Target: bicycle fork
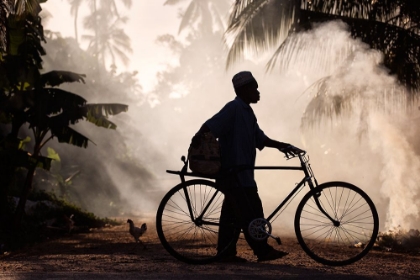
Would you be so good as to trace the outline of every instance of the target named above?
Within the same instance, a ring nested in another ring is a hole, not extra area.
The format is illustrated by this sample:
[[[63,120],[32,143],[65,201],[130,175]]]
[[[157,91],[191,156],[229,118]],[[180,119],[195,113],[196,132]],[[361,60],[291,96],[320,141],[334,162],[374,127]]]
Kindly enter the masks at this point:
[[[193,210],[191,206],[191,201],[188,193],[186,188],[183,188],[186,201],[188,206],[188,210],[190,215],[191,221],[197,226],[201,226],[205,224],[208,225],[217,225],[217,223],[210,222],[206,221],[202,221],[205,214],[214,200],[217,196],[219,192],[218,190],[214,193],[200,214],[197,218],[194,218],[194,215]],[[181,178],[182,181],[185,178]]]
[[[320,195],[321,197],[321,192],[316,192],[313,197],[316,204],[318,208],[321,212],[323,214],[332,222],[335,227],[339,227],[340,225],[340,221],[336,220],[329,215],[324,209],[324,208],[321,204],[319,200]],[[314,188],[311,181],[308,181],[308,183],[312,189],[317,189],[315,188]]]

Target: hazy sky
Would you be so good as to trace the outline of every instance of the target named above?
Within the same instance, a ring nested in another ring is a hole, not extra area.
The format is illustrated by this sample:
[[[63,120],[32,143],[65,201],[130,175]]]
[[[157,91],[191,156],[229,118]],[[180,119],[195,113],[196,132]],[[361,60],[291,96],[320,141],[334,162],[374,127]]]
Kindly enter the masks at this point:
[[[163,5],[166,0],[134,0],[132,6],[129,10],[122,6],[120,10],[121,15],[128,15],[129,21],[126,25],[126,32],[131,39],[131,44],[133,52],[128,70],[138,70],[140,83],[146,91],[150,90],[153,86],[155,74],[158,70],[162,69],[167,62],[169,51],[154,44],[157,36],[165,34],[177,35],[179,26],[178,11],[180,7]],[[67,0],[50,0],[46,3],[42,4],[43,9],[51,13],[53,17],[46,23],[45,28],[56,32],[60,32],[64,37],[74,37],[73,19],[70,13],[70,7]],[[88,12],[87,6],[83,8],[82,14]],[[84,34],[79,26],[79,36]]]

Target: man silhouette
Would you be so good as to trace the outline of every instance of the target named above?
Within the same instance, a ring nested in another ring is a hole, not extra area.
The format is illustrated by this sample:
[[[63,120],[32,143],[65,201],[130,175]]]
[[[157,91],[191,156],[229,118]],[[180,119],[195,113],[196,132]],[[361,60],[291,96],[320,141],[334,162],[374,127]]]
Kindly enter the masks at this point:
[[[250,71],[242,71],[233,76],[232,81],[236,95],[235,99],[229,102],[216,114],[204,123],[192,140],[192,146],[200,145],[201,134],[210,132],[219,140],[221,151],[221,162],[222,172],[240,166],[255,166],[256,148],[260,150],[266,147],[276,148],[287,155],[293,156],[304,151],[289,144],[270,139],[259,127],[257,120],[250,104],[256,104],[260,99],[260,93],[258,89],[258,84]],[[263,207],[258,192],[257,185],[254,179],[254,169],[246,169],[218,180],[215,182],[227,192],[223,204],[220,218],[221,224],[225,221],[239,220],[246,239],[259,261],[264,261],[278,259],[289,253],[276,250],[268,244],[266,239],[261,241],[254,240],[248,233],[248,226],[251,221],[257,218],[264,218]],[[234,238],[239,239],[239,233],[234,236],[234,232],[228,228],[221,226],[219,230],[218,248],[225,248],[227,243]],[[236,247],[232,245],[222,261],[243,262],[247,260],[237,256]]]

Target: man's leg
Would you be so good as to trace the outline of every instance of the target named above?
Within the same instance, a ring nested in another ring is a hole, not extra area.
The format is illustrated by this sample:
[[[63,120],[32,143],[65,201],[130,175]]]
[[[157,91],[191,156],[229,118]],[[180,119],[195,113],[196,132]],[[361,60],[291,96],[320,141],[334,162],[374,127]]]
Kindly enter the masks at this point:
[[[278,251],[267,243],[267,239],[263,240],[254,240],[250,235],[248,231],[249,222],[257,218],[264,218],[262,203],[259,196],[257,187],[231,187],[225,190],[226,195],[222,207],[220,219],[221,225],[219,228],[219,237],[218,248],[225,248],[232,239],[235,238],[234,245],[229,248],[228,255],[235,256],[237,252],[236,249],[236,244],[240,233],[232,227],[227,225],[234,223],[239,225],[243,231],[247,242],[257,257],[258,257],[258,261],[275,260],[288,254],[286,252]]]
[[[250,222],[257,218],[264,218],[264,214],[262,204],[256,187],[245,187],[241,189],[239,188],[234,195],[235,203],[240,211],[241,223],[244,233],[246,239],[248,243],[252,249],[254,253],[258,258],[258,261],[263,261],[274,260],[283,257],[289,253],[276,250],[268,244],[267,239],[261,240],[256,240],[251,237],[248,231],[248,227]]]
[[[240,234],[240,232],[237,228],[235,231],[235,225],[237,225],[235,212],[233,199],[229,195],[225,197],[223,203],[220,217],[220,221],[218,241],[218,249],[222,250],[228,246],[231,245],[227,252],[224,254],[227,256],[236,256],[237,252],[236,249],[236,244]]]
[[[235,195],[234,194],[237,207],[239,208],[241,221],[241,226],[243,229],[246,241],[250,246],[254,252],[254,254],[258,256],[263,255],[273,249],[267,242],[267,239],[261,240],[256,240],[251,237],[248,231],[248,227],[250,222],[257,218],[264,218],[263,206],[259,196],[257,187],[244,187],[242,188],[238,188]]]
[[[236,182],[234,176],[228,176],[221,179],[215,180],[218,187],[223,190],[225,195],[221,210],[220,219],[218,238],[218,251],[222,250],[228,246],[231,246],[225,254],[227,256],[236,256],[237,253],[236,248],[236,244],[240,234],[240,230],[234,228],[238,225],[236,218],[238,214],[235,208],[235,202],[231,190],[235,188]]]

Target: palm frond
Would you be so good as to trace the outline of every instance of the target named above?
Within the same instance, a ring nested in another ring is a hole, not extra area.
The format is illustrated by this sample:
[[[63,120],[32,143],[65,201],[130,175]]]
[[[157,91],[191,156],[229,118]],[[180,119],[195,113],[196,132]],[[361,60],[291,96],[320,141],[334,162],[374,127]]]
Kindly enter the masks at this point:
[[[335,96],[330,96],[321,94],[313,98],[307,106],[303,115],[301,119],[301,127],[306,128],[312,127],[316,124],[320,124],[322,120],[327,119],[331,121],[338,117],[342,115],[343,112],[350,113],[353,108],[353,102],[349,98],[350,96],[343,98],[344,97],[339,95]]]
[[[6,52],[7,40],[7,35],[6,31],[7,25],[7,18],[9,14],[11,9],[11,5],[6,1],[1,1],[0,4],[0,52]]]
[[[31,14],[35,16],[39,14],[42,9],[40,5],[40,3],[46,2],[48,0],[18,0],[15,2],[14,13],[17,15],[22,15],[25,13]]]
[[[257,52],[257,53],[271,48],[286,38],[295,20],[295,14],[301,1],[289,0],[246,0],[244,1],[236,1],[231,14],[227,31],[226,30],[225,39],[228,45],[231,45],[227,59],[227,67],[240,58],[248,47]]]
[[[333,121],[346,114],[351,114],[355,108],[360,108],[361,104],[366,108],[378,110],[388,113],[406,109],[410,103],[405,93],[404,89],[394,84],[391,80],[388,85],[386,81],[382,80],[383,85],[379,86],[373,82],[372,85],[368,80],[358,85],[353,84],[351,85],[345,82],[346,69],[341,69],[338,74],[331,75],[318,80],[307,89],[304,93],[313,97],[305,109],[301,121],[302,128],[311,128],[316,124],[320,124],[324,120]],[[340,85],[337,85],[337,80],[339,80]]]
[[[164,5],[174,5],[178,4],[183,1],[186,1],[184,0],[168,0],[164,2]]]
[[[115,46],[111,46],[111,53],[112,57],[114,52],[115,53],[123,63],[126,67],[129,64],[130,60],[126,53],[122,50]]]
[[[248,47],[258,52],[276,44],[280,44],[267,66],[270,70],[277,62],[282,61],[282,67],[287,66],[294,51],[300,51],[296,48],[292,49],[291,46],[300,44],[296,38],[283,41],[290,34],[312,29],[314,24],[334,20],[340,20],[349,25],[352,37],[359,38],[373,48],[379,50],[385,54],[384,64],[391,70],[391,74],[397,75],[400,82],[413,90],[420,90],[420,7],[418,1],[410,0],[400,0],[396,1],[384,0],[304,0],[300,1],[288,0],[237,0],[233,8],[225,38],[232,41],[227,61],[227,67],[241,57]],[[287,51],[286,63],[278,58]],[[274,9],[267,9],[270,5]],[[268,12],[273,12],[274,16]]]
[[[122,4],[123,3],[125,7],[130,8],[131,8],[132,4],[132,0],[122,0]]]
[[[397,75],[399,81],[411,90],[415,90],[420,89],[420,34],[415,31],[405,29],[395,24],[390,24],[382,22],[365,19],[344,17],[335,15],[329,15],[317,12],[307,11],[301,11],[300,23],[300,27],[306,30],[313,28],[313,22],[325,22],[339,19],[344,22],[349,26],[352,37],[361,39],[364,43],[368,44],[371,48],[381,51],[385,56],[384,65],[390,69],[392,74]],[[268,67],[272,68],[275,62],[278,58],[281,51],[282,45],[280,47],[269,62]]]
[[[84,78],[86,78],[86,74],[78,74],[73,72],[65,71],[51,71],[49,72],[41,75],[41,83],[42,87],[49,86],[53,86],[51,87],[57,86],[63,83],[70,82],[80,82],[85,83]]]
[[[86,148],[88,145],[89,139],[83,135],[78,132],[67,126],[60,126],[58,127],[52,127],[51,129],[51,133],[53,137],[57,137],[58,141],[61,143],[66,143],[80,147],[82,147]]]
[[[226,20],[227,12],[229,9],[229,4],[225,1],[215,1],[217,2],[212,2],[213,6],[212,4],[211,7],[213,11],[213,15],[215,23],[223,29],[221,30],[226,30]]]
[[[186,12],[185,13],[182,18],[178,32],[179,33],[181,33],[183,29],[187,27],[190,23],[192,21],[196,18],[193,17],[197,17],[198,13],[198,7],[196,1],[191,1],[191,2],[187,8]]]
[[[341,62],[347,60],[353,54],[355,47],[355,43],[350,40],[350,34],[346,31],[348,28],[342,21],[336,21],[331,24],[320,27],[314,32],[307,32],[289,35],[285,41],[280,45],[266,65],[267,70],[270,71],[276,66],[283,72],[293,66],[297,68],[303,67],[306,69],[312,69],[325,72],[331,74]],[[333,38],[329,35],[331,32],[335,35]]]
[[[348,17],[365,19],[369,17],[372,10],[372,7],[376,1],[366,0],[303,0],[300,8],[303,10],[315,11],[318,12],[331,15],[338,15]],[[389,0],[385,0],[385,2],[389,2]]]

